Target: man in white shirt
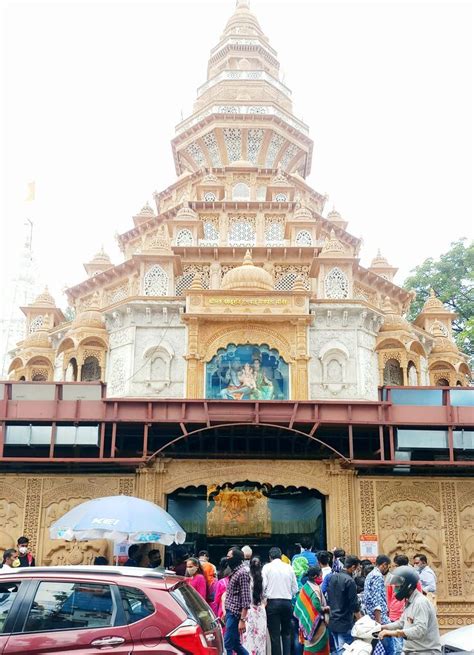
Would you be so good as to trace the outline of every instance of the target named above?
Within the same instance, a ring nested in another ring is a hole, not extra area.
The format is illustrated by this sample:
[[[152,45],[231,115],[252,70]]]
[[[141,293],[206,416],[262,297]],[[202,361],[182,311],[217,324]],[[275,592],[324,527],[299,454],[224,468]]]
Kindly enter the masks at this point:
[[[13,549],[8,549],[4,552],[3,559],[2,568],[0,569],[0,573],[8,573],[14,569],[13,562],[17,560],[18,556],[17,550],[12,548]]]
[[[331,567],[329,566],[330,556],[329,552],[325,551],[318,552],[318,560],[321,568],[321,572],[323,580],[331,571]]]
[[[282,552],[280,548],[272,547],[269,552],[270,562],[264,566],[262,571],[264,596],[267,600],[266,610],[267,616],[267,623],[271,644],[271,655],[290,655],[291,641],[292,598],[298,591],[296,576],[291,565],[286,564],[281,560]]]

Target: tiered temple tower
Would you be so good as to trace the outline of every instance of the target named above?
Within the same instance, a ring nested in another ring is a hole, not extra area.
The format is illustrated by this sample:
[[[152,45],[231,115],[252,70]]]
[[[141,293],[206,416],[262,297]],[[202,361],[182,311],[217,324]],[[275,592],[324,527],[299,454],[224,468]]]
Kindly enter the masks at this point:
[[[46,295],[23,309],[28,319],[28,337],[19,343],[9,370],[12,379],[104,380],[108,395],[192,398],[335,399],[376,399],[378,385],[467,385],[469,370],[465,356],[458,351],[451,334],[452,315],[432,296],[413,325],[404,318],[413,296],[394,282],[395,269],[378,253],[368,269],[359,264],[360,240],[348,233],[347,222],[335,209],[323,217],[325,198],[305,182],[311,168],[313,146],[308,127],[293,115],[291,92],[280,80],[278,58],[246,1],[239,0],[218,44],[211,51],[206,82],[199,88],[192,116],[178,124],[172,145],[177,177],[166,189],[154,195],[155,208],[146,203],[134,218],[131,229],[117,237],[124,260],[115,266],[102,250],[85,267],[88,278],[67,290],[67,298],[77,317],[69,324]]]

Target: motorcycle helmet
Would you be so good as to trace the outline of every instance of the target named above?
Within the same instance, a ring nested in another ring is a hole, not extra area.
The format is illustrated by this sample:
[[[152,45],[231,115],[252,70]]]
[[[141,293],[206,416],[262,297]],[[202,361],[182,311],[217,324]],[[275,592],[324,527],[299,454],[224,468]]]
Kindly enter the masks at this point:
[[[419,575],[413,567],[409,566],[399,566],[392,573],[392,577],[389,584],[395,587],[395,596],[397,600],[402,600],[408,598],[416,588],[419,581]]]

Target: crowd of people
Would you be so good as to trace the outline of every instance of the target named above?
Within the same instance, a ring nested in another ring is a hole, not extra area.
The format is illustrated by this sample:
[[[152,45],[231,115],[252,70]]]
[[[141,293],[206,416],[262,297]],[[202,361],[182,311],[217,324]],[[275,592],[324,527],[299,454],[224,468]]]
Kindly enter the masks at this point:
[[[378,652],[388,655],[398,655],[403,652],[440,653],[441,647],[435,607],[436,577],[424,554],[416,554],[411,565],[407,556],[398,553],[393,560],[386,555],[380,554],[374,562],[351,555],[342,550],[312,552],[310,540],[301,539],[300,551],[289,560],[277,546],[269,550],[267,564],[254,556],[249,546],[232,546],[216,568],[209,560],[208,551],[200,551],[196,557],[178,556],[174,568],[210,605],[223,624],[226,655],[307,655],[317,653],[324,655],[341,655],[353,639],[351,632],[355,622],[365,614],[378,624]]]
[[[373,561],[346,554],[343,549],[313,552],[310,540],[302,537],[298,552],[290,559],[284,555],[279,547],[270,547],[267,564],[255,556],[249,546],[232,546],[216,566],[211,562],[207,551],[201,550],[194,557],[181,548],[175,551],[172,569],[200,594],[221,621],[224,629],[224,642],[227,655],[311,655],[343,655],[345,646],[353,642],[352,630],[355,622],[364,615],[376,622],[379,644],[374,650],[383,655],[398,655],[403,653],[441,654],[440,636],[436,616],[436,576],[424,554],[416,554],[411,566],[407,555],[397,554],[393,560],[382,553]],[[35,566],[35,559],[30,551],[28,538],[22,535],[17,542],[17,546],[4,552],[1,573],[20,567]],[[129,546],[126,566],[136,567],[143,564],[156,571],[165,571],[159,549],[151,549],[146,555],[148,562],[142,562],[142,548],[137,544]],[[94,559],[94,565],[108,565],[107,558],[99,556]]]

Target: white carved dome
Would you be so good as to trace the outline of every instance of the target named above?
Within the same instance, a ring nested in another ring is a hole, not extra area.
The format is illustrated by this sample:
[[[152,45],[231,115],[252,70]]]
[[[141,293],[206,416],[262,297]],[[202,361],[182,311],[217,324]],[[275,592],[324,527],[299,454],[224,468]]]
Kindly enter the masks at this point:
[[[247,290],[251,289],[258,290],[273,290],[273,279],[271,274],[260,267],[254,265],[252,259],[250,251],[247,251],[242,265],[230,270],[222,278],[221,288],[225,290]]]

